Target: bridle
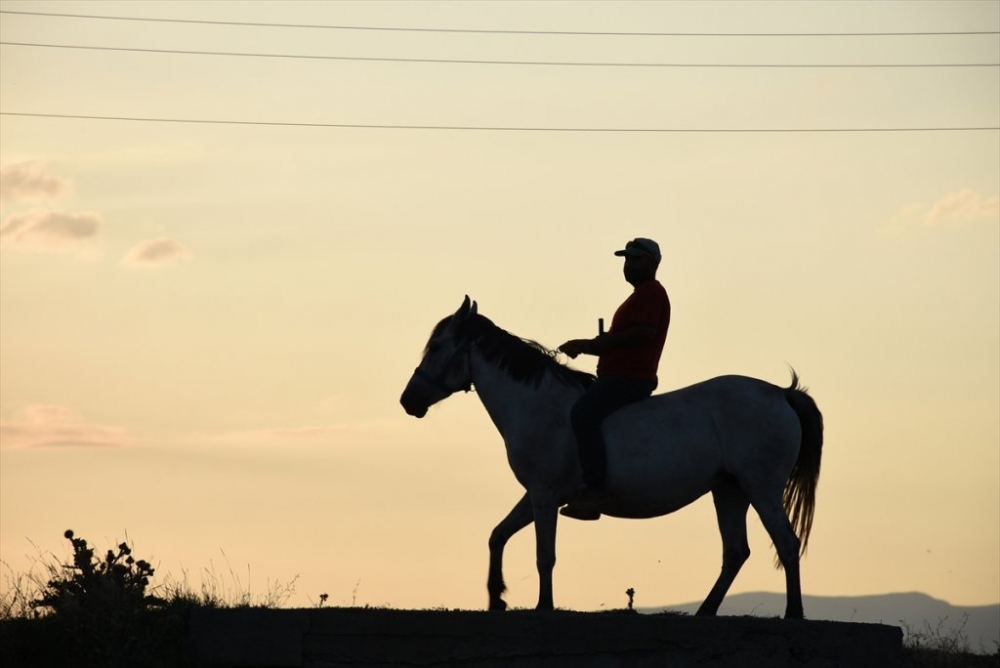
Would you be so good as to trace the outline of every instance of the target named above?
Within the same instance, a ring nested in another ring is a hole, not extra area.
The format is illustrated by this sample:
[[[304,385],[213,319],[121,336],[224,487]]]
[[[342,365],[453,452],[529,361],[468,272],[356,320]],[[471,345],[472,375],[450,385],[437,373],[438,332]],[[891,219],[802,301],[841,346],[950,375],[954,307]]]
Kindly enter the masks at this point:
[[[445,379],[450,369],[456,358],[462,353],[468,353],[469,341],[466,340],[455,348],[443,366],[441,372],[435,375],[425,371],[418,366],[414,372],[414,376],[435,389],[449,395],[460,389],[466,392],[470,392],[472,388],[471,380],[465,385],[457,389],[453,389],[447,386]]]

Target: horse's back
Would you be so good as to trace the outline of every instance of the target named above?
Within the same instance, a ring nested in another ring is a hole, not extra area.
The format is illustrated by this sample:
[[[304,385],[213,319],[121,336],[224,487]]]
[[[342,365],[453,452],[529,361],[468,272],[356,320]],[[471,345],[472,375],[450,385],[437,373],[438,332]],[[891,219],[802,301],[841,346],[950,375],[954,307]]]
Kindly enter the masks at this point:
[[[642,426],[647,426],[657,432],[677,430],[712,419],[727,417],[731,414],[755,413],[775,407],[785,408],[784,389],[762,380],[741,375],[727,375],[717,377],[678,389],[658,394],[625,407],[610,418],[619,424],[634,424],[643,432]]]
[[[778,469],[791,468],[797,452],[798,421],[784,397],[784,389],[758,379],[735,375],[718,377],[676,390],[658,394],[624,408],[609,417],[605,424],[608,463],[609,487],[618,487],[640,497],[654,515],[671,512],[693,501],[709,491],[727,476],[740,477],[742,471],[765,459],[774,463]]]
[[[769,395],[772,390],[781,393],[783,389],[769,382],[753,377],[732,374],[719,376],[690,385],[685,387],[651,396],[648,400],[674,399],[691,395],[707,395],[733,398],[748,399],[758,393]]]

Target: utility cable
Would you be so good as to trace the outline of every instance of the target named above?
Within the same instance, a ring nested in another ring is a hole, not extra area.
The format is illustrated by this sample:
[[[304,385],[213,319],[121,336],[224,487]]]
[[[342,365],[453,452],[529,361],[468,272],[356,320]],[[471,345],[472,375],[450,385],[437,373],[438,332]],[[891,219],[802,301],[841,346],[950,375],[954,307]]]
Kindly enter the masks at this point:
[[[124,21],[278,28],[413,32],[482,34],[531,35],[616,36],[655,37],[875,37],[969,35],[1000,35],[1000,30],[964,30],[843,32],[798,32],[776,33],[714,32],[635,32],[501,29],[432,28],[422,27],[341,25],[302,24],[149,17],[94,15],[86,14],[36,12],[28,11],[0,10],[0,14],[31,16]]]
[[[348,61],[407,63],[519,66],[665,68],[689,68],[794,69],[865,68],[869,69],[884,68],[971,68],[1000,67],[1000,63],[857,63],[677,63],[623,62],[525,61],[465,59],[346,56],[289,54],[274,54],[250,52],[227,52],[129,47],[97,46],[0,41],[0,45],[5,46],[160,54],[175,54],[205,56],[246,57]]]
[[[290,127],[354,129],[465,131],[510,132],[600,133],[733,133],[884,133],[1000,131],[1000,126],[895,127],[813,128],[646,128],[486,126],[439,125],[324,123],[214,119],[109,116],[95,115],[38,113],[0,111],[0,116],[135,122]]]

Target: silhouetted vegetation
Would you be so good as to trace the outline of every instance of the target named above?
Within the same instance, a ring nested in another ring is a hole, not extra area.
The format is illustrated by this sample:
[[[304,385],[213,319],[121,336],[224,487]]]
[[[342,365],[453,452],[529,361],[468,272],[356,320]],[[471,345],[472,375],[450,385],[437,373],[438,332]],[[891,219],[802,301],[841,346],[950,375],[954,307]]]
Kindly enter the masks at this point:
[[[155,588],[149,585],[155,571],[147,561],[133,558],[131,546],[123,542],[99,558],[87,541],[68,531],[64,534],[72,547],[72,558],[66,563],[44,562],[44,575],[7,573],[5,589],[0,593],[0,666],[106,668],[176,668],[190,665],[185,653],[189,614],[195,608],[281,607],[293,595],[295,579],[285,585],[272,585],[263,596],[253,597],[230,568],[230,586],[226,585],[213,569],[206,569],[200,592],[193,591],[185,582],[167,581]],[[943,619],[935,627],[929,623],[917,630],[904,624],[905,665],[915,668],[972,668],[1000,666],[1000,643],[994,648],[971,648],[962,624],[958,629],[946,627]],[[633,609],[634,588],[627,589],[629,612]],[[321,593],[319,607],[325,604],[328,596]]]
[[[183,643],[186,632],[186,613],[193,601],[185,596],[175,596],[169,601],[147,592],[154,570],[147,561],[134,559],[130,546],[124,543],[99,558],[86,541],[67,530],[65,536],[72,546],[73,554],[70,563],[45,565],[49,578],[43,583],[32,577],[18,577],[7,583],[12,587],[4,594],[0,610],[0,664],[10,666],[153,667],[183,666]]]
[[[59,615],[85,615],[89,612],[107,612],[132,613],[150,606],[162,604],[163,600],[145,593],[154,570],[145,560],[135,560],[131,555],[131,548],[125,543],[119,544],[117,554],[112,550],[108,550],[103,560],[97,559],[93,550],[84,539],[75,537],[73,531],[69,530],[63,535],[71,542],[73,549],[73,563],[63,566],[68,571],[65,575],[49,580],[41,597],[32,604],[36,607],[49,608]]]
[[[978,652],[974,652],[965,631],[966,619],[956,628],[950,628],[945,625],[946,619],[940,619],[935,626],[925,620],[923,628],[914,628],[905,623],[902,624],[904,632],[904,649],[908,667],[917,668],[997,668],[1000,664],[1000,643],[993,648],[978,647]]]

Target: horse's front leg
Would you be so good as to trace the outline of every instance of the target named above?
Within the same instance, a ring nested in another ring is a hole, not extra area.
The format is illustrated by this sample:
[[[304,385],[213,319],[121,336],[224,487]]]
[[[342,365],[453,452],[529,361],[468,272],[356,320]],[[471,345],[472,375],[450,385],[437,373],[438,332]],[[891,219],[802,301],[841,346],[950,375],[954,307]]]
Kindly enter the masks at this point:
[[[552,577],[556,559],[555,545],[558,508],[554,498],[545,497],[541,498],[532,497],[532,505],[536,534],[536,560],[539,577],[539,596],[536,610],[553,610],[554,606]]]
[[[509,539],[516,533],[532,522],[533,518],[533,512],[529,496],[526,494],[494,529],[489,539],[490,561],[487,586],[489,595],[489,610],[504,611],[507,605],[501,596],[506,589],[503,577],[503,551]]]

